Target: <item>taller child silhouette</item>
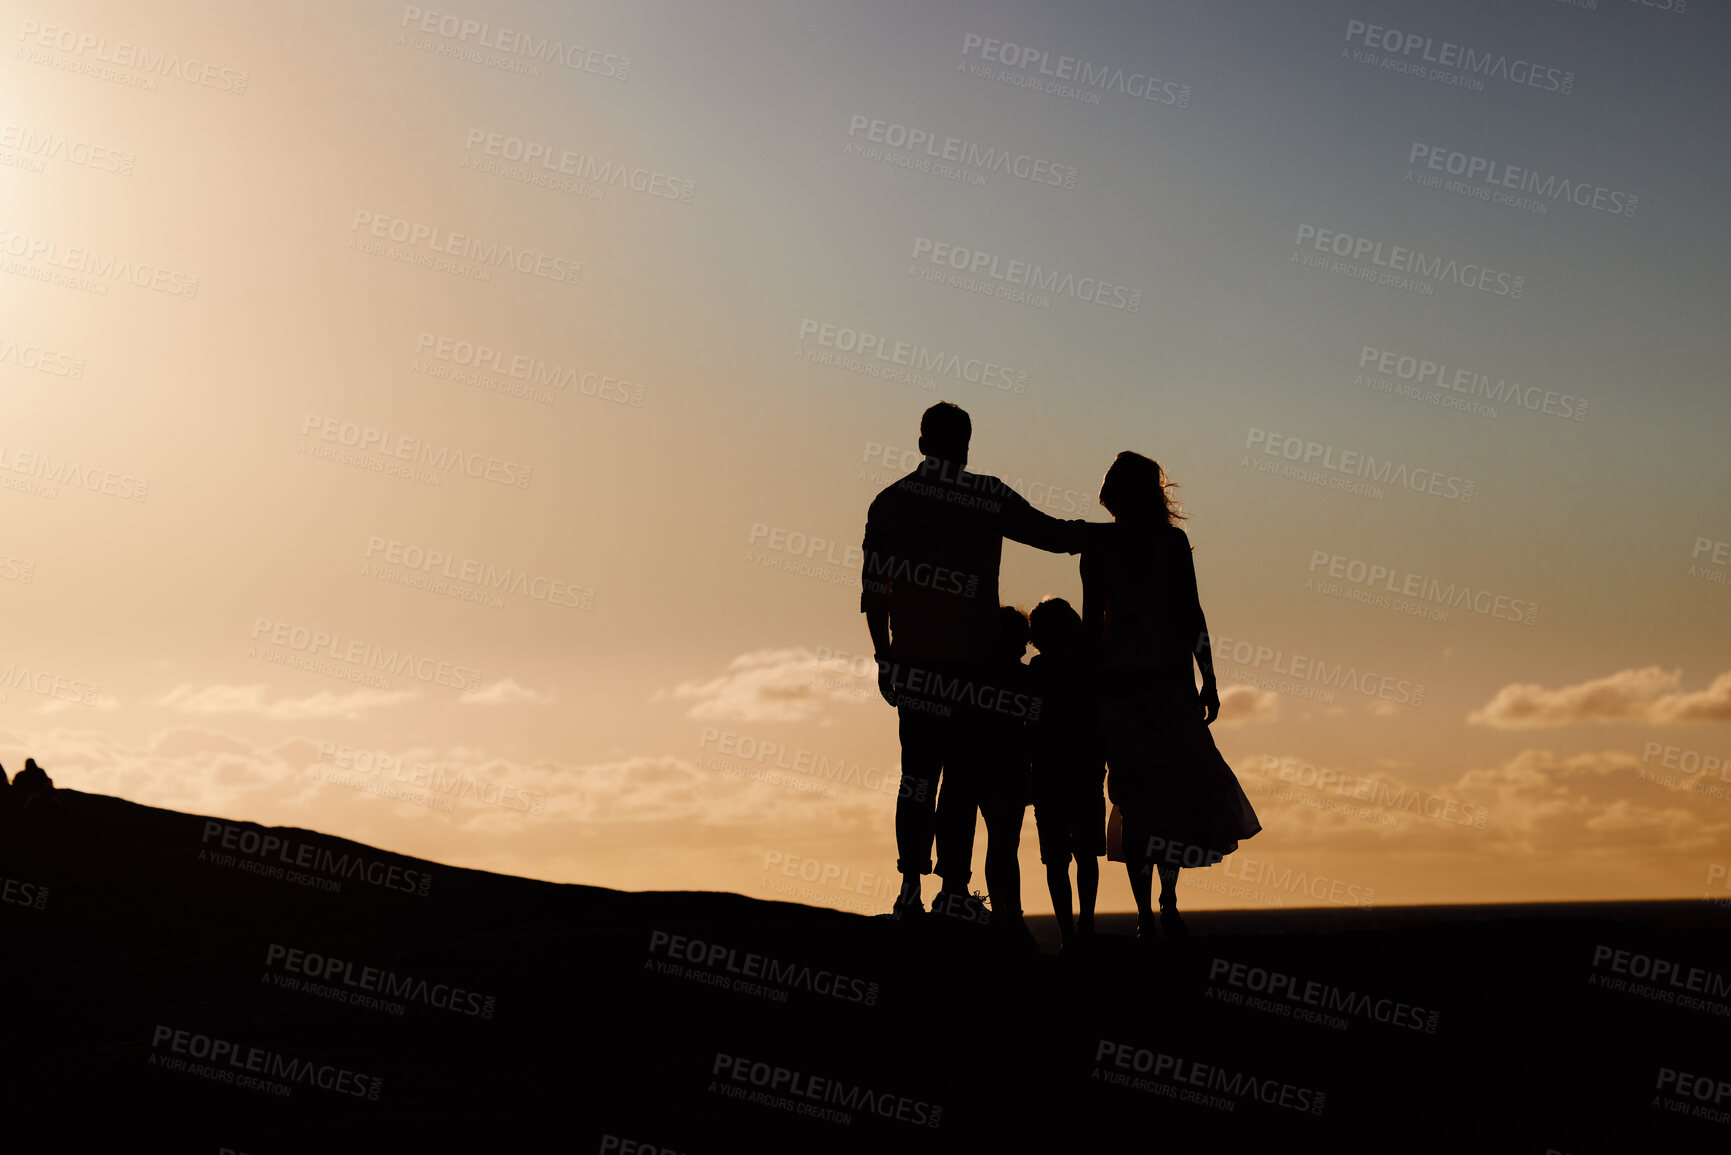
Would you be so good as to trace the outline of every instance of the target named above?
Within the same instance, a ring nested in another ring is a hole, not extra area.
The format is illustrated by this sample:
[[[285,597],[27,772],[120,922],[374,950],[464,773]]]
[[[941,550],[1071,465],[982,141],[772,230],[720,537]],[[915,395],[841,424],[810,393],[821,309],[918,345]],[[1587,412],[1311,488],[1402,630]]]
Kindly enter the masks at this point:
[[[902,783],[896,810],[897,866],[904,879],[895,907],[898,914],[922,914],[921,878],[933,872],[934,810],[940,774],[966,756],[965,744],[978,730],[973,711],[1015,707],[994,694],[988,704],[989,662],[998,630],[1000,561],[1005,537],[1049,552],[1080,553],[1085,522],[1059,520],[1040,512],[998,478],[965,471],[972,428],[968,413],[952,403],[940,402],[923,413],[918,444],[924,460],[916,469],[881,491],[870,505],[864,539],[861,610],[866,616],[878,662],[880,693],[898,710],[902,760]],[[946,837],[939,839],[937,868],[945,897],[965,896],[971,872],[971,843],[965,850]],[[1019,895],[995,896],[995,902],[1019,911]]]

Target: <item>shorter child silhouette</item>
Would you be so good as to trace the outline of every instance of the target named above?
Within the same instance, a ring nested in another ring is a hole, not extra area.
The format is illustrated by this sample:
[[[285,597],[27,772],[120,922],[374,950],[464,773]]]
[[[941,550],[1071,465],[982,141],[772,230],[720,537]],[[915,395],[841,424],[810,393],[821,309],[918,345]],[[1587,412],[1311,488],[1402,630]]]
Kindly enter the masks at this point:
[[[1042,864],[1046,865],[1048,886],[1064,945],[1092,934],[1099,877],[1099,857],[1106,853],[1105,760],[1095,718],[1090,668],[1085,660],[1082,619],[1066,600],[1053,597],[1039,603],[1029,617],[1031,643],[1039,652],[1028,664],[1035,691],[1042,703],[1039,719],[1031,724],[1032,790]],[[1075,857],[1079,918],[1072,916],[1069,863]]]

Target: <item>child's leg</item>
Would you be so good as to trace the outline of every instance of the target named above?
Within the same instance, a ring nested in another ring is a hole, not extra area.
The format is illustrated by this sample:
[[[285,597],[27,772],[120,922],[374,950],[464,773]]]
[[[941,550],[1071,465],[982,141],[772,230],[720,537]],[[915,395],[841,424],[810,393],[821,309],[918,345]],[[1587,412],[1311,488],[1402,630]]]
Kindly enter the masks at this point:
[[[983,808],[986,821],[988,842],[985,863],[985,874],[994,917],[1021,917],[1019,846],[1025,812],[1025,800],[1019,796],[1008,797],[1001,794],[990,798],[989,806]]]
[[[1132,860],[1126,863],[1129,882],[1136,904],[1140,922],[1144,925],[1150,925],[1153,919],[1152,896],[1152,880],[1149,862]]]
[[[1140,924],[1145,927],[1151,925],[1153,920],[1152,887],[1154,860],[1147,836],[1140,822],[1127,813],[1124,817],[1122,837],[1129,883],[1137,906]]]
[[[1068,943],[1075,937],[1076,928],[1071,906],[1071,890],[1069,880],[1069,867],[1067,862],[1049,862],[1046,866],[1048,886],[1063,943]]]
[[[977,818],[981,810],[977,776],[970,765],[951,762],[944,767],[937,796],[935,817],[936,871],[942,880],[941,891],[946,894],[966,896],[970,879]]]
[[[1084,853],[1076,857],[1076,878],[1079,907],[1078,930],[1085,935],[1093,932],[1094,912],[1099,880],[1099,859],[1090,854]],[[1069,897],[1066,893],[1066,906]]]

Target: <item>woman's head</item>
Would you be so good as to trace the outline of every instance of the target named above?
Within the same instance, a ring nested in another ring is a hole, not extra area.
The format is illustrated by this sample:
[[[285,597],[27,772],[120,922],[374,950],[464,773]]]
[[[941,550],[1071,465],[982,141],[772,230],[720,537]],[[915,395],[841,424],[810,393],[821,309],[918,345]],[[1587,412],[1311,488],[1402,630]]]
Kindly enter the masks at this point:
[[[1119,453],[1105,474],[1099,495],[1100,502],[1118,521],[1142,524],[1175,525],[1185,517],[1171,491],[1175,488],[1157,462],[1132,450]]]

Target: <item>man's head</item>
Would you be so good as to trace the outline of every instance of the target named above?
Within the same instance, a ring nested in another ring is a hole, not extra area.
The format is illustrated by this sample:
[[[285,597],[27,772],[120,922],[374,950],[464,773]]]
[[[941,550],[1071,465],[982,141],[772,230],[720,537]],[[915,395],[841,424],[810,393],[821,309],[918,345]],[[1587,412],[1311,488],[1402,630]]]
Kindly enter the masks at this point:
[[[966,465],[971,432],[971,421],[966,411],[951,402],[940,402],[927,409],[923,415],[920,428],[919,449],[927,458],[936,458],[960,468]]]

